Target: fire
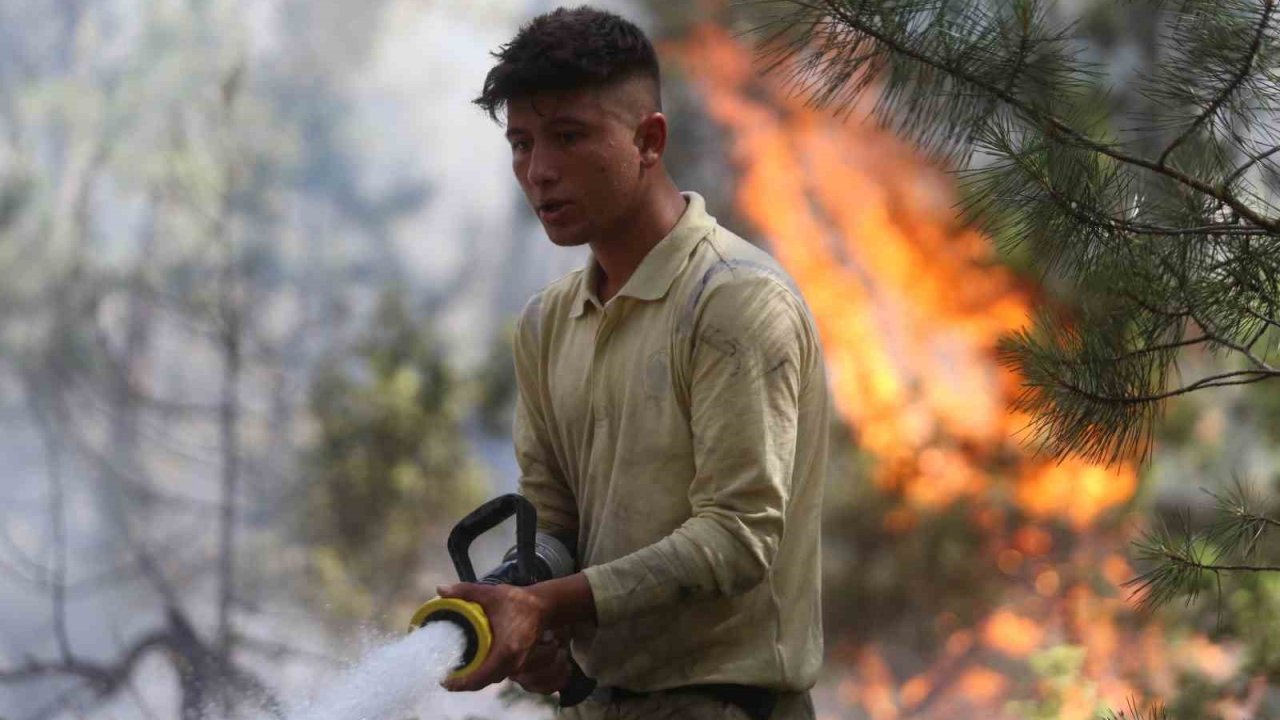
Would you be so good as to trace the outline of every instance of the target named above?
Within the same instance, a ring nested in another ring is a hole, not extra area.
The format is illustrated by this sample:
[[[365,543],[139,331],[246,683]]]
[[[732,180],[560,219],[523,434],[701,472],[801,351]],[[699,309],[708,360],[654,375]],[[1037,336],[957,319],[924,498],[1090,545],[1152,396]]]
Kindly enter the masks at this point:
[[[750,54],[721,31],[704,27],[681,51],[698,71],[710,114],[729,131],[733,159],[740,172],[736,203],[740,211],[767,240],[773,253],[801,285],[822,333],[836,408],[858,431],[858,445],[881,459],[876,480],[883,488],[900,490],[913,508],[934,509],[989,491],[992,480],[986,466],[998,456],[1017,458],[1017,502],[1032,517],[1050,519],[1063,515],[1080,529],[1131,497],[1137,484],[1133,469],[1108,470],[1073,461],[1051,466],[1024,457],[1015,437],[1027,422],[1008,408],[1019,381],[993,361],[997,339],[1027,323],[1029,301],[1012,274],[997,266],[988,238],[955,222],[950,186],[943,174],[918,160],[900,141],[867,125],[844,125],[808,108],[775,85],[761,82],[751,67]],[[768,92],[764,100],[746,90]]]
[[[709,116],[724,129],[737,175],[736,210],[800,285],[822,336],[836,409],[856,433],[856,444],[876,459],[873,481],[901,502],[882,521],[887,532],[908,533],[923,515],[969,500],[975,525],[993,537],[992,561],[1013,585],[1002,606],[971,630],[955,629],[929,667],[912,668],[871,644],[848,655],[848,674],[835,687],[834,698],[872,718],[1016,717],[1011,701],[1052,702],[1060,718],[1089,718],[1101,707],[1121,708],[1137,693],[1128,679],[1140,675],[1156,691],[1174,670],[1167,661],[1149,666],[1150,655],[1167,652],[1156,629],[1122,634],[1118,618],[1132,609],[1117,586],[1133,573],[1114,549],[1120,540],[1089,540],[1104,518],[1124,507],[1137,492],[1134,467],[1105,468],[1070,459],[1054,465],[1029,455],[1018,437],[1029,419],[1008,409],[1020,379],[994,361],[997,339],[1027,323],[1032,292],[997,262],[989,238],[956,222],[950,181],[896,138],[871,126],[809,109],[773,78],[762,78],[752,66],[750,52],[720,29],[704,25],[681,44],[667,48],[695,79]],[[1196,650],[1199,667],[1222,661],[1208,645]],[[1034,667],[1059,674],[1036,681]],[[1122,641],[1143,649],[1123,657]]]
[[[1016,614],[1006,609],[1002,609],[995,612],[987,621],[984,631],[984,638],[988,646],[1012,656],[1026,657],[1043,644],[1044,631],[1036,621]]]

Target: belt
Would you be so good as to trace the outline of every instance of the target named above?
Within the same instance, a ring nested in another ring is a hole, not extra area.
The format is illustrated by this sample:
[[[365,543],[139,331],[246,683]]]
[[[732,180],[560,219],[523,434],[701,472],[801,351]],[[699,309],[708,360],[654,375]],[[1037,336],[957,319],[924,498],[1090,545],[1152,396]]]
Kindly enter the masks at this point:
[[[768,720],[779,699],[778,692],[763,687],[734,684],[695,684],[648,692],[640,692],[618,687],[597,687],[589,696],[594,701],[606,704],[661,694],[683,694],[688,693],[704,695],[733,705],[742,710],[752,720]]]

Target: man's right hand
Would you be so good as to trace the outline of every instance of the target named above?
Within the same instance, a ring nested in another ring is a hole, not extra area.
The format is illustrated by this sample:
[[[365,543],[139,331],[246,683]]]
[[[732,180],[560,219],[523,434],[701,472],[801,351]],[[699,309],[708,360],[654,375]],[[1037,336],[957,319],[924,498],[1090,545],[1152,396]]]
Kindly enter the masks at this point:
[[[548,695],[558,692],[568,685],[571,675],[568,647],[557,636],[548,630],[537,642],[524,663],[510,678],[516,682],[527,692]]]

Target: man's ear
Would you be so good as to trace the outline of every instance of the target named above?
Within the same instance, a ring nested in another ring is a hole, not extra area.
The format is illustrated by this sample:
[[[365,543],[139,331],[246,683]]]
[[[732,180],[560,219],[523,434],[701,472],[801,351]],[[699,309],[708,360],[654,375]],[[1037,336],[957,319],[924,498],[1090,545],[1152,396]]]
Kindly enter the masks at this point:
[[[660,112],[651,112],[642,119],[637,127],[635,135],[635,142],[640,154],[641,166],[646,167],[651,167],[657,164],[662,158],[667,143],[668,125],[665,116]]]

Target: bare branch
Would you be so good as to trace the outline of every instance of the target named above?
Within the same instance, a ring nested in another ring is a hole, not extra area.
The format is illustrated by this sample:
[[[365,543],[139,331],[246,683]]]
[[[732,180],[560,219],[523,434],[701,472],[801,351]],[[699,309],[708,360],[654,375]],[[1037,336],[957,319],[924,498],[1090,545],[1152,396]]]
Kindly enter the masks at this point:
[[[1280,370],[1265,370],[1260,369],[1227,372],[1206,377],[1188,385],[1170,391],[1140,396],[1114,396],[1097,394],[1056,377],[1054,387],[1062,387],[1080,396],[1099,402],[1118,404],[1138,404],[1151,403],[1206,388],[1248,384],[1280,376]],[[1033,387],[1043,387],[1043,385],[1027,383]]]
[[[1254,165],[1265,160],[1276,153],[1280,151],[1280,145],[1276,145],[1261,153],[1252,156],[1250,160],[1240,166],[1230,173],[1223,183],[1223,187],[1229,187]]]
[[[231,221],[233,217],[232,190],[238,183],[241,170],[233,153],[228,153],[224,169],[226,190],[217,220],[217,238],[223,255],[218,284],[220,318],[223,330],[220,336],[223,366],[222,377],[222,400],[219,412],[220,443],[222,455],[221,509],[219,523],[219,559],[216,648],[224,660],[230,657],[233,640],[231,624],[231,610],[235,585],[236,528],[238,520],[235,510],[240,477],[239,427],[241,410],[238,394],[243,363],[243,312],[239,272]],[[222,103],[223,119],[228,126],[232,125],[235,106],[242,83],[245,66],[242,59],[234,64],[223,83]]]
[[[55,435],[57,428],[46,428],[45,444],[50,486],[49,499],[53,542],[50,586],[55,638],[64,662],[73,657],[66,623],[66,606],[65,583],[67,548],[64,491],[64,480],[62,472],[62,451],[60,441]]]
[[[331,666],[340,666],[344,662],[341,658],[322,652],[299,647],[293,644],[277,640],[262,638],[247,634],[242,630],[235,630],[235,636],[236,644],[263,654],[271,658],[279,658],[285,656],[291,656],[304,658],[321,662]]]
[[[1241,353],[1247,357],[1259,370],[1280,374],[1276,369],[1254,355],[1247,347],[1237,344],[1211,328],[1209,323],[1192,312],[1190,312],[1192,319],[1204,329],[1211,342],[1216,343]]]
[[[36,677],[59,676],[70,676],[80,678],[93,687],[99,696],[108,696],[114,693],[131,674],[142,657],[151,650],[170,645],[172,641],[169,633],[164,631],[154,631],[143,636],[124,652],[118,661],[109,665],[86,661],[73,656],[59,662],[43,662],[29,658],[24,664],[8,669],[0,669],[0,684],[13,684]]]
[[[1108,359],[1111,362],[1118,362],[1129,359],[1156,352],[1181,348],[1204,343],[1212,339],[1209,335],[1200,335],[1189,339],[1146,346],[1129,352],[1114,356]]]

